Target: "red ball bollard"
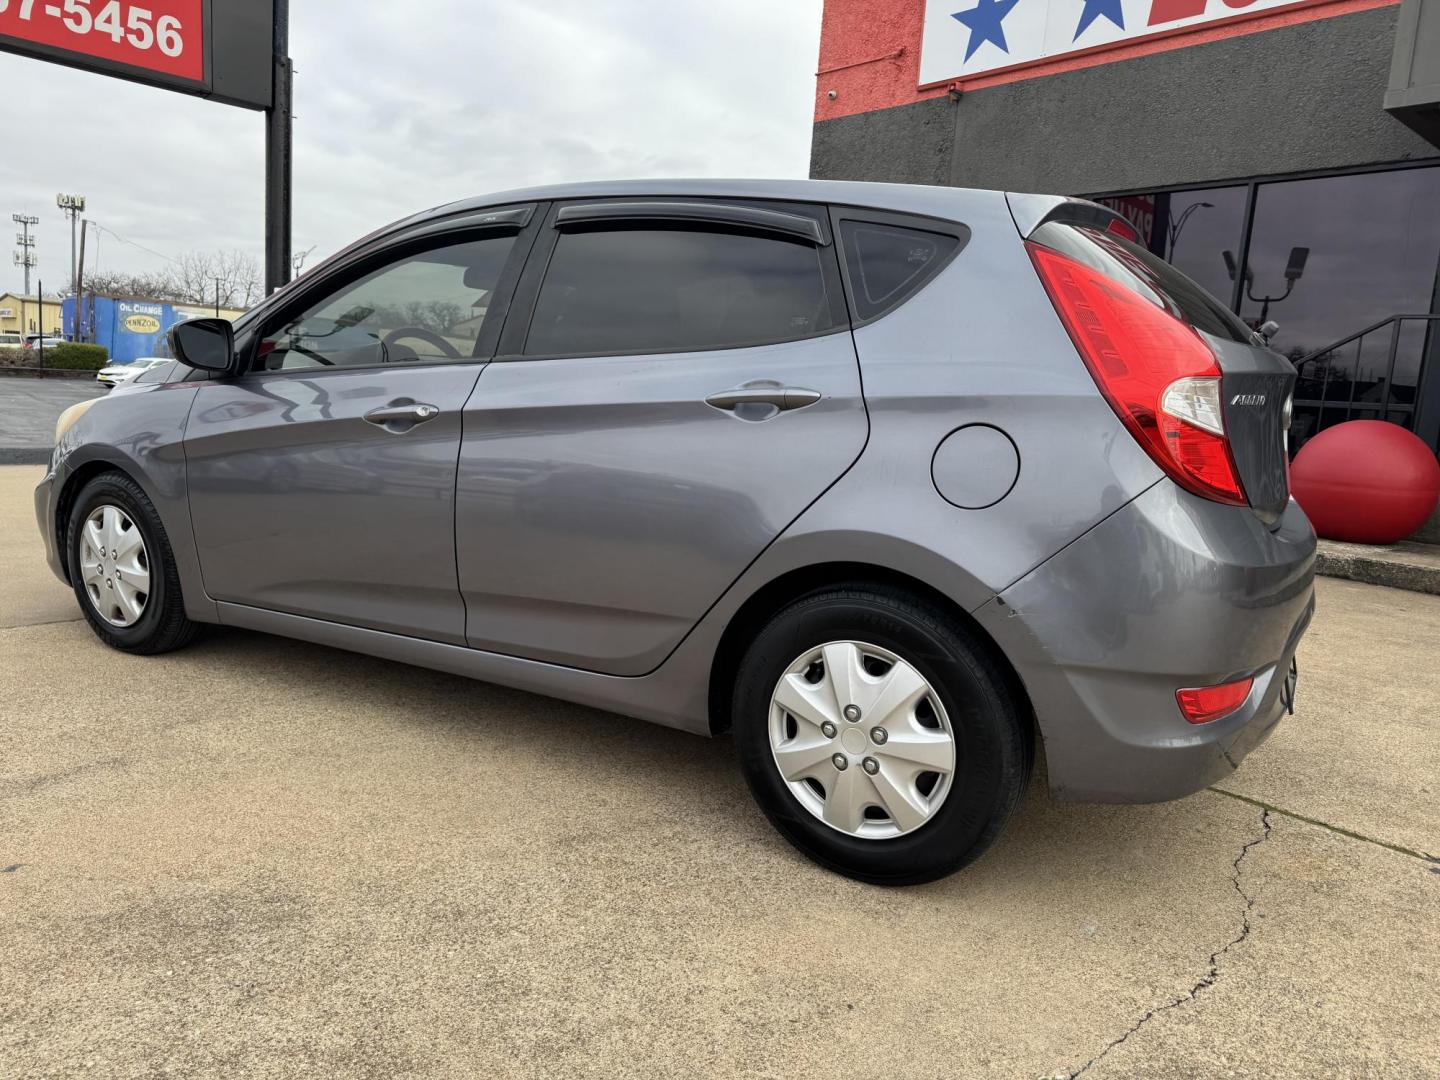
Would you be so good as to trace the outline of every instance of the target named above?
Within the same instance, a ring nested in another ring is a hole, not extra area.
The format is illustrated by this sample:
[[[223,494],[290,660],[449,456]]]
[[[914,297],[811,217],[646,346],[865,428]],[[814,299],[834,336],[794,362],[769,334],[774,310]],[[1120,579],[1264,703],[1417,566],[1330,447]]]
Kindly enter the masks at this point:
[[[1440,465],[1434,452],[1417,436],[1396,424],[1375,420],[1354,420],[1328,428],[1311,438],[1295,456],[1291,470],[1291,491],[1321,538],[1367,544],[1392,544],[1410,535],[1425,522],[1440,501]]]

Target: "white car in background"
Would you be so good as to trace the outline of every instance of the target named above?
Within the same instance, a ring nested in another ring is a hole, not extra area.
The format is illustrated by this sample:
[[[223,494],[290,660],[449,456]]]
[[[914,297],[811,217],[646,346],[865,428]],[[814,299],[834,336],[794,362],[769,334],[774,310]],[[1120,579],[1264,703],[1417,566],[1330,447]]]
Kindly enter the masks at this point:
[[[155,366],[172,362],[167,358],[148,357],[150,358],[139,358],[131,362],[110,364],[98,371],[96,377],[97,381],[111,388],[136,378],[143,372]]]

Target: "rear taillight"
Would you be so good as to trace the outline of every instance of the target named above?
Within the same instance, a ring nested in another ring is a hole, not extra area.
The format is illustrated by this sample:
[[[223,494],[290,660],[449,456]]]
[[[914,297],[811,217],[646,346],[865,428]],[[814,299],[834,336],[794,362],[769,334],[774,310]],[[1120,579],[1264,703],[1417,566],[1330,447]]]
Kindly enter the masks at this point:
[[[1244,506],[1246,499],[1225,433],[1221,372],[1213,352],[1191,327],[1140,294],[1096,270],[1041,245],[1027,242],[1026,246],[1050,298],[1101,392],[1142,447],[1172,479],[1192,493],[1220,502]]]
[[[1191,724],[1204,724],[1234,713],[1246,702],[1253,685],[1253,678],[1246,678],[1234,682],[1201,688],[1183,688],[1176,691],[1177,703],[1183,716]]]

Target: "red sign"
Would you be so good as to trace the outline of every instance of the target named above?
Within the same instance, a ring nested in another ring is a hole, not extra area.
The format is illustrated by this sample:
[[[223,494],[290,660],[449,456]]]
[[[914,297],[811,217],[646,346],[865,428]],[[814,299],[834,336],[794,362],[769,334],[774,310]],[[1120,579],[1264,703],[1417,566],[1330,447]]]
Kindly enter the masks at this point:
[[[0,37],[135,68],[158,75],[201,83],[206,83],[203,15],[205,0],[62,0],[0,0]]]

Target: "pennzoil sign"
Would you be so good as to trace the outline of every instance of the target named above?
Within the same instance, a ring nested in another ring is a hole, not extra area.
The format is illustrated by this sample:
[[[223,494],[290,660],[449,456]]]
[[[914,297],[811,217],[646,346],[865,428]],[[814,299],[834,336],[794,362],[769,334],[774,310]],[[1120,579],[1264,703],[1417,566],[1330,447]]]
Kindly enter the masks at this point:
[[[1279,8],[1313,6],[1313,0],[927,0],[920,68],[920,86],[928,86],[1074,54],[1091,52],[1218,23],[1236,20]]]
[[[123,325],[125,330],[132,333],[147,335],[158,333],[161,328],[160,320],[154,316],[142,314],[135,314],[125,318]]]

